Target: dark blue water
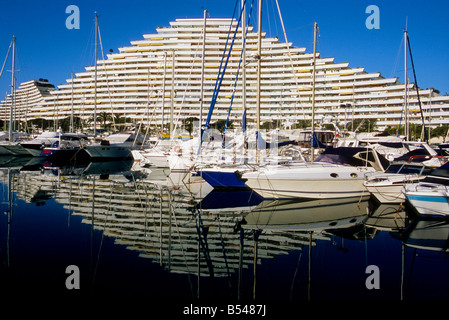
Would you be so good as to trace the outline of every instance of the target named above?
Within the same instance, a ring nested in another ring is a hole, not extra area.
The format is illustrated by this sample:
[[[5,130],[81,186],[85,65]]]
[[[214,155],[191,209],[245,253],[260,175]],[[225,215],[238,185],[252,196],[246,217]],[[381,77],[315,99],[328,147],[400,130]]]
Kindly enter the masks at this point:
[[[381,207],[370,199],[353,199],[337,202],[266,202],[252,192],[211,192],[204,198],[192,196],[187,188],[167,183],[167,179],[152,180],[151,174],[129,170],[107,174],[89,174],[54,170],[28,171],[13,169],[2,169],[0,231],[0,277],[2,289],[12,297],[47,295],[61,297],[103,297],[147,299],[157,306],[157,302],[199,303],[207,301],[286,304],[320,301],[403,301],[427,300],[446,301],[449,294],[449,271],[448,248],[449,220],[423,220],[407,208],[403,210],[399,205]],[[71,264],[78,268],[79,289],[67,289],[66,280],[73,274],[65,272]],[[367,288],[367,279],[376,284],[376,288]],[[367,266],[375,266],[377,273],[368,272]]]

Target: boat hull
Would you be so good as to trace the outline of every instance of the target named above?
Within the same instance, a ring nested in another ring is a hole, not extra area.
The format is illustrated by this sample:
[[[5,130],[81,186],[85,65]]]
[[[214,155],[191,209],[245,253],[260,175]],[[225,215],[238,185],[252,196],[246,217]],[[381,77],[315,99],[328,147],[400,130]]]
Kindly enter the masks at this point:
[[[57,162],[71,162],[75,161],[75,162],[89,159],[89,155],[85,151],[83,148],[69,148],[65,149],[55,148],[45,148],[42,152],[40,156],[50,161]]]
[[[420,215],[427,216],[449,216],[449,191],[447,186],[431,183],[419,183],[417,184],[408,185],[404,187],[403,191],[407,200]]]
[[[220,169],[216,170],[212,169],[204,169],[206,170],[201,170],[197,173],[215,189],[249,189],[249,186],[245,184],[245,182],[241,179],[241,175],[237,169]]]
[[[331,199],[361,196],[369,194],[363,183],[365,179],[365,174],[375,171],[369,167],[359,167],[323,165],[308,165],[300,168],[292,168],[286,167],[272,170],[244,173],[243,178],[245,182],[249,187],[262,196],[267,199],[272,198],[276,199],[287,198],[324,199]]]
[[[28,150],[17,143],[7,143],[0,145],[0,155],[23,156],[31,156],[31,154]]]
[[[385,174],[373,175],[368,178],[364,183],[368,191],[372,194],[375,199],[381,203],[400,203],[405,201],[405,196],[402,189],[405,184],[417,183],[426,177],[412,174],[396,174],[392,173],[390,174]]]
[[[93,159],[101,159],[105,160],[110,159],[126,159],[132,157],[131,149],[128,147],[120,145],[91,145],[89,146],[85,146],[84,148],[88,155]]]
[[[382,186],[366,186],[367,190],[371,193],[376,200],[381,203],[400,203],[404,201],[405,200],[405,196],[402,192],[402,185],[386,185]]]

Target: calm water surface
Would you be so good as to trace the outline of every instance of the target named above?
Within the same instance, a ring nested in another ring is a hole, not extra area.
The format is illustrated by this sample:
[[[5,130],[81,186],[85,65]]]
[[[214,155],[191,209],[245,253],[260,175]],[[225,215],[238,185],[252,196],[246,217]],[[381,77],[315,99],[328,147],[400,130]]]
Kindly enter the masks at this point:
[[[0,278],[3,290],[15,294],[50,294],[58,296],[109,295],[117,297],[144,297],[152,301],[216,301],[280,303],[284,302],[366,300],[408,301],[413,300],[447,300],[449,291],[448,241],[449,220],[422,220],[411,212],[407,206],[377,204],[368,197],[335,201],[266,201],[250,191],[227,192],[211,190],[201,181],[161,170],[136,170],[131,162],[92,163],[84,166],[55,168],[27,163],[7,162],[1,170],[0,258]],[[79,289],[69,289],[67,284],[79,284]],[[67,266],[76,266],[78,272],[67,271]]]

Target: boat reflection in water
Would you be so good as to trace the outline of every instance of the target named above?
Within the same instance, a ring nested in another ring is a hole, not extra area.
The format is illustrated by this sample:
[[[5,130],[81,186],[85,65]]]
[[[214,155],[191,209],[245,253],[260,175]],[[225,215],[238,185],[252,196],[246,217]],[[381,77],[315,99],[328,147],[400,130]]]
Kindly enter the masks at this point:
[[[294,200],[266,200],[244,217],[244,224],[246,228],[261,229],[271,229],[297,231],[318,231],[320,232],[324,230],[353,227],[355,225],[363,225],[369,213],[369,195],[362,197],[355,197],[334,199],[302,201]]]
[[[77,294],[97,292],[106,295],[148,297],[155,301],[165,300],[210,299],[272,301],[347,299],[447,299],[448,278],[447,251],[447,223],[426,223],[426,227],[399,205],[377,205],[368,197],[305,201],[265,200],[251,190],[229,192],[212,190],[201,178],[184,173],[146,169],[137,171],[132,161],[95,162],[80,166],[64,167],[24,163],[5,162],[2,171],[2,210],[5,214],[0,216],[2,264],[0,268],[1,278],[11,292],[41,292],[43,286],[51,293],[73,295],[74,290],[67,290],[65,268],[70,265],[78,266],[81,273],[81,284]],[[381,271],[381,289],[371,291],[365,287],[367,265],[377,265]],[[432,260],[425,254],[418,255],[415,250],[432,252]],[[428,245],[418,244],[422,238]],[[413,273],[407,270],[413,265]]]

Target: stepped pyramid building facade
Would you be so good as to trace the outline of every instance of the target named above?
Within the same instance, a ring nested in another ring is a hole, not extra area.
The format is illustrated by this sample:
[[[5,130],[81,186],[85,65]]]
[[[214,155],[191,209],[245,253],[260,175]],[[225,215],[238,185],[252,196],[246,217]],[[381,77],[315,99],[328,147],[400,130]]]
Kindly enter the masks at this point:
[[[146,126],[160,126],[172,120],[179,124],[186,118],[193,117],[205,121],[219,74],[224,52],[230,54],[226,70],[216,102],[211,122],[226,119],[231,105],[230,119],[236,126],[240,126],[244,107],[246,105],[248,125],[254,127],[256,119],[257,73],[257,33],[249,25],[245,45],[245,82],[243,76],[242,52],[244,48],[243,33],[236,20],[228,19],[207,19],[204,33],[204,19],[178,19],[166,27],[158,27],[155,34],[145,34],[141,40],[132,41],[130,46],[119,48],[119,52],[108,54],[104,60],[97,60],[97,67],[90,66],[70,79],[56,90],[38,91],[41,96],[32,101],[16,100],[16,120],[29,120],[38,118],[61,119],[74,115],[88,121],[95,114],[107,113],[131,119]],[[361,67],[351,68],[347,62],[337,64],[332,57],[326,58],[317,53],[315,73],[315,120],[319,123],[340,123],[356,119],[374,120],[379,129],[397,125],[404,119],[404,100],[407,95],[408,120],[418,124],[422,122],[417,93],[413,83],[409,84],[406,95],[405,85],[394,78],[383,78],[380,73],[369,73]],[[312,119],[313,53],[307,53],[305,48],[294,47],[291,43],[280,42],[277,38],[269,38],[262,34],[260,114],[261,123],[279,119],[284,127],[288,127],[298,121]],[[419,89],[419,95],[426,125],[438,126],[449,124],[449,96],[440,95],[432,89]],[[27,96],[38,88],[38,83],[31,81],[20,85],[17,96]],[[1,119],[9,119],[10,96],[2,104]],[[239,28],[231,51],[229,47],[235,28]],[[229,33],[231,38],[225,51]]]

